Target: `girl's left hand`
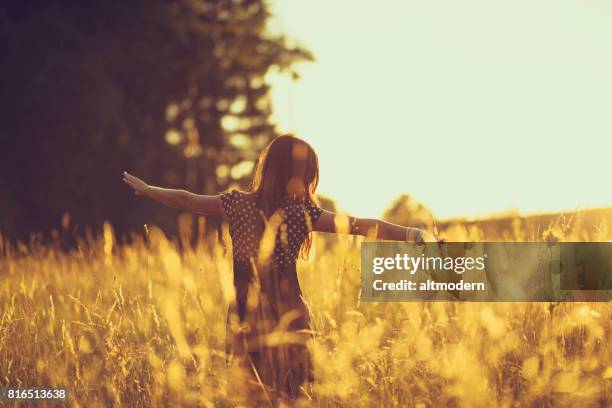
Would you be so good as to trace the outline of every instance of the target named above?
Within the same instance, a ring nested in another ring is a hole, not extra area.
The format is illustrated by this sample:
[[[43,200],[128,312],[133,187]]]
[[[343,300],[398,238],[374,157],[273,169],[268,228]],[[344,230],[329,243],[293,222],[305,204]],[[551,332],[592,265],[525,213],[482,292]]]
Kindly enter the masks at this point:
[[[138,178],[124,171],[123,174],[123,181],[134,190],[135,195],[144,195],[149,188],[149,187],[145,182]]]
[[[416,238],[415,239],[415,243],[419,244],[432,243],[436,243],[436,242],[439,244],[445,241],[440,239],[437,236],[427,231],[423,230],[418,230],[418,234]]]

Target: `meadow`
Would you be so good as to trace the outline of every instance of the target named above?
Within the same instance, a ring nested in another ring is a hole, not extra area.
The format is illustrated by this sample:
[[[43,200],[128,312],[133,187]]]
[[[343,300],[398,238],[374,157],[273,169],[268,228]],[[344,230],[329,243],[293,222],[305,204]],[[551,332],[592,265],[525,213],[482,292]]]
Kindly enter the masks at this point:
[[[0,241],[0,386],[60,386],[68,389],[70,407],[251,406],[241,398],[241,390],[229,387],[225,368],[224,342],[227,305],[233,295],[230,249],[217,242],[184,236],[171,241],[155,226],[125,242],[117,239],[108,223],[100,234],[80,239],[76,248],[65,252],[52,243],[43,244],[35,240],[28,244]],[[311,345],[315,355],[316,384],[298,405],[330,407],[434,407],[535,406],[600,407],[612,405],[612,349],[609,344],[612,327],[612,303],[369,303],[359,300],[359,239],[350,237],[317,236],[313,255],[298,265],[300,281],[311,311],[315,339]],[[534,238],[563,240],[600,239],[597,228],[573,231],[560,224],[537,234]],[[487,240],[476,227],[464,228],[457,225],[441,233],[449,240]],[[517,230],[499,239],[529,240],[534,237],[533,231]]]

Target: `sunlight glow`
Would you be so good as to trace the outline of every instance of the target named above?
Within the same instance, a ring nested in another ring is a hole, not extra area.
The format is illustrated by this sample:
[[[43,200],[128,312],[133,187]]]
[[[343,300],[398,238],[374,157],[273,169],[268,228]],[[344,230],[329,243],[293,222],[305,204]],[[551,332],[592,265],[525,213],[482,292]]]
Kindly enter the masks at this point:
[[[612,190],[597,182],[612,172],[610,149],[612,88],[612,3],[604,1],[536,1],[492,2],[484,0],[422,2],[385,0],[376,3],[349,0],[296,2],[275,1],[271,5],[276,16],[269,29],[280,31],[313,52],[317,62],[298,66],[300,81],[273,74],[266,78],[273,88],[274,117],[281,131],[292,131],[312,143],[320,158],[321,172],[320,192],[337,200],[339,207],[361,216],[377,216],[404,191],[430,207],[437,217],[480,216],[511,209],[534,212],[602,207],[612,204]]]

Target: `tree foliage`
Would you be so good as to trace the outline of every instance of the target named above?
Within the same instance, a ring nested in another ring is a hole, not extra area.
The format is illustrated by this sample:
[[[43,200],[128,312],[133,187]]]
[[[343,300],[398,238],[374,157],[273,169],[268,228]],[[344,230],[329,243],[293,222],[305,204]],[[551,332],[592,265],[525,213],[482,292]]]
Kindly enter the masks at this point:
[[[212,193],[244,181],[260,149],[274,136],[268,87],[263,78],[271,69],[290,72],[293,63],[311,59],[311,54],[299,47],[289,47],[286,37],[273,35],[266,31],[266,23],[270,15],[263,0],[127,0],[123,1],[88,1],[6,2],[0,5],[1,93],[0,174],[0,230],[19,237],[32,230],[47,230],[58,225],[63,214],[68,211],[76,224],[97,226],[108,219],[125,230],[141,228],[145,222],[155,222],[168,229],[174,228],[176,215],[144,200],[129,201],[129,192],[121,183],[120,172],[126,168],[154,183]]]
[[[396,198],[383,215],[383,219],[390,222],[406,226],[419,227],[429,227],[433,225],[434,221],[434,216],[430,209],[421,203],[417,202],[413,197],[407,194],[403,194]]]

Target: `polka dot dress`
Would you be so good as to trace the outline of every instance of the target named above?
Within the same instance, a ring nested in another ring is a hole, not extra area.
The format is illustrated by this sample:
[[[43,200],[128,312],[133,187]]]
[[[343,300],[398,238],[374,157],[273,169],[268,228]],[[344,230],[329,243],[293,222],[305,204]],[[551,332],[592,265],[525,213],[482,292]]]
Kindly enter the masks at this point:
[[[254,195],[233,190],[221,195],[221,201],[229,220],[229,229],[233,247],[233,258],[235,263],[248,263],[252,260],[256,260],[258,255],[264,230],[263,213],[258,207]],[[293,203],[286,197],[282,208],[278,210],[282,221],[277,230],[273,254],[274,264],[280,266],[296,263],[302,244],[321,214],[322,209],[313,205],[309,200],[303,203]]]
[[[245,372],[250,373],[255,369],[257,374],[251,381],[266,385],[270,393],[281,393],[292,398],[301,395],[303,384],[314,381],[313,359],[307,344],[312,335],[308,309],[300,288],[296,270],[296,263],[302,244],[323,211],[310,202],[294,203],[287,198],[277,212],[278,216],[266,219],[258,206],[254,195],[233,190],[221,195],[221,202],[229,220],[229,228],[233,249],[233,267],[236,298],[230,305],[227,318],[226,352],[228,365],[238,364],[243,366]],[[277,327],[285,327],[285,331],[292,332],[291,342],[267,345],[265,340]],[[274,238],[274,247],[264,267],[258,261],[263,241],[269,236]],[[266,230],[266,224],[278,227]]]

